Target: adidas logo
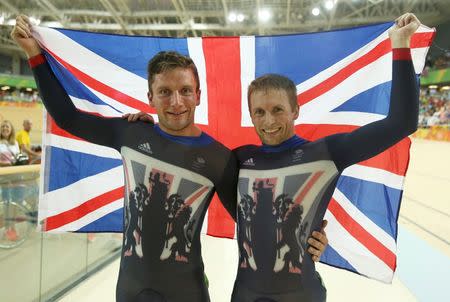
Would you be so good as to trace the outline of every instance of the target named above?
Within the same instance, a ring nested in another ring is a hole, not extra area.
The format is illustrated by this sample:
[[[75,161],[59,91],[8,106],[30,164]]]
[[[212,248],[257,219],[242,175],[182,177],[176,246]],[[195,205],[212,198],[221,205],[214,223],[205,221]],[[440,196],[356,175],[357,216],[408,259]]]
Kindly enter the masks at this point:
[[[147,142],[148,143],[143,143],[138,146],[138,149],[147,153],[152,154],[152,150],[149,143]]]
[[[243,163],[243,165],[250,166],[254,166],[255,164],[253,160],[253,158],[251,158],[247,160]]]

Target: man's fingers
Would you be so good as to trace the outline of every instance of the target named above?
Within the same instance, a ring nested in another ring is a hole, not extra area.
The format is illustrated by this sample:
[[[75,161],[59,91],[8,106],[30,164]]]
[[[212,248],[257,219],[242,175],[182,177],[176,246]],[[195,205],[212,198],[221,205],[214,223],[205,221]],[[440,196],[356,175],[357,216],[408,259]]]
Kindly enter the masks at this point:
[[[16,23],[11,34],[12,37],[28,38],[31,37],[31,32],[28,25],[25,20],[18,18],[17,17]]]
[[[144,115],[139,119],[142,121],[153,123],[154,123],[154,120],[152,116],[150,115]]]
[[[327,220],[323,220],[322,223],[321,232],[325,234],[325,229],[328,224],[328,221]]]
[[[410,13],[406,16],[405,20],[407,24],[417,22],[415,23],[420,23],[419,19],[414,14]]]
[[[18,26],[17,25],[13,31],[12,35],[16,37],[23,38],[29,38],[29,37],[26,31],[22,28]]]
[[[128,120],[128,122],[135,122],[139,120],[142,121],[147,122],[154,123],[154,120],[152,116],[144,112],[140,112],[132,114],[129,113],[122,115],[122,119],[123,118]]]
[[[320,256],[320,254],[321,254],[319,250],[312,247],[310,247],[309,246],[308,251],[311,255]]]
[[[313,257],[312,255],[312,260],[315,262],[319,262],[320,258],[320,257],[314,255]]]
[[[30,24],[30,21],[27,15],[21,14],[16,18],[16,20],[20,18],[21,19],[22,19],[29,24]]]
[[[405,25],[405,19],[406,15],[402,15],[400,19],[399,26],[402,27]]]
[[[403,15],[400,18],[400,27],[404,27],[407,23],[406,22],[409,15],[409,13],[407,13]]]
[[[317,240],[325,244],[326,243],[328,242],[326,235],[325,234],[323,230],[323,232],[313,231],[312,233],[312,237]]]
[[[323,251],[325,247],[325,246],[322,242],[312,238],[310,238],[309,237],[308,242],[310,245],[312,247],[318,250]]]
[[[415,23],[420,25],[420,21],[419,20],[414,14],[410,13],[405,13],[407,14],[402,15],[395,20],[398,27],[403,27],[408,25],[412,23]]]

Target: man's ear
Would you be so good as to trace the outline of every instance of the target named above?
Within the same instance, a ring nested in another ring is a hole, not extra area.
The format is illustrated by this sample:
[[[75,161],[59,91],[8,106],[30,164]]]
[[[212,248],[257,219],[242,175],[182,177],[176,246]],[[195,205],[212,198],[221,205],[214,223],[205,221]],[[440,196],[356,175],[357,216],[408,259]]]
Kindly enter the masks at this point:
[[[299,116],[299,106],[298,103],[294,112],[294,120],[296,120]]]
[[[147,95],[149,103],[150,106],[154,108],[155,107],[153,103],[153,98],[152,98],[153,96],[151,92],[149,91],[148,90]]]
[[[201,95],[201,91],[199,88],[197,91],[197,95],[196,106],[200,105]]]

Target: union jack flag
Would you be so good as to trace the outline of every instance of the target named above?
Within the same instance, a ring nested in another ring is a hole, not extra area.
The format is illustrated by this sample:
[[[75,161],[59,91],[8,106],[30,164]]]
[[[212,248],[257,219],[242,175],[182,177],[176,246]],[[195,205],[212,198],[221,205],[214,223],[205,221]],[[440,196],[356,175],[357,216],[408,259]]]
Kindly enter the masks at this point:
[[[393,23],[386,23],[336,31],[278,36],[260,36],[181,38],[140,37],[93,33],[61,29],[34,27],[35,36],[45,50],[48,62],[78,109],[106,117],[119,117],[124,113],[144,111],[152,114],[157,122],[157,117],[147,103],[147,61],[161,50],[173,50],[190,56],[198,68],[202,93],[201,103],[197,109],[195,121],[205,131],[231,148],[250,143],[258,143],[247,108],[247,86],[254,78],[267,73],[278,73],[291,78],[297,85],[300,117],[296,122],[297,133],[305,139],[314,140],[330,134],[351,131],[363,125],[383,118],[388,113],[392,67],[392,55],[388,32]],[[350,167],[342,173],[327,212],[329,245],[321,261],[385,282],[391,282],[396,266],[397,221],[405,174],[408,167],[410,140],[406,139],[376,157]],[[53,232],[62,231],[89,232],[122,231],[124,183],[121,156],[115,150],[89,143],[62,130],[48,117],[43,137],[44,147],[39,213],[45,231]],[[213,200],[203,227],[209,235],[234,238],[234,224],[217,200]],[[434,36],[435,30],[422,25],[412,38],[411,46],[416,74],[420,74],[424,66],[426,54]]]

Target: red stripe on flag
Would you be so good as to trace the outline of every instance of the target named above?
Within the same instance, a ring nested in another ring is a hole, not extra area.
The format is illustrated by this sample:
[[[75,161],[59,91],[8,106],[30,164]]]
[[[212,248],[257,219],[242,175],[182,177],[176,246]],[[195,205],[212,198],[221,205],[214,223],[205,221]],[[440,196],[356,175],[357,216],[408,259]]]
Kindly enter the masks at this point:
[[[50,217],[46,218],[44,224],[44,231],[49,231],[60,227],[67,224],[75,221],[98,209],[119,199],[124,197],[124,186],[118,188],[95,197],[83,203],[78,206],[66,211]]]
[[[389,39],[387,39],[382,41],[366,54],[360,57],[338,71],[333,75],[323,81],[322,82],[298,95],[298,104],[303,105],[334,88],[354,73],[377,60],[379,58],[391,51],[391,44]],[[430,33],[418,33],[413,35],[411,42],[411,48],[418,48],[430,46],[435,33],[436,32]]]
[[[132,107],[138,110],[149,113],[155,113],[155,110],[153,109],[147,104],[124,93],[97,80],[73,66],[59,57],[48,49],[45,50],[48,52],[68,70],[80,81],[87,86],[117,101],[127,106]]]
[[[432,42],[434,39],[436,33],[436,29],[435,31],[434,27],[432,32],[426,32],[416,33],[412,36],[410,45],[411,43],[411,48],[420,48],[427,47],[431,46]]]
[[[367,231],[345,211],[339,203],[333,198],[332,198],[328,207],[328,209],[336,218],[339,222],[347,231],[352,236],[364,246],[378,258],[394,271],[396,267],[396,255],[379,241],[372,235]]]
[[[236,37],[222,38],[203,38],[202,44],[206,68],[206,78],[208,90],[208,126],[206,131],[218,139],[226,146],[232,148],[243,144],[241,133],[236,130],[241,128],[241,84],[240,79],[241,75],[240,64],[240,38]],[[230,238],[234,238],[234,222],[223,207],[216,197],[212,201],[208,211],[208,228],[207,233]]]
[[[338,71],[333,75],[323,81],[322,82],[298,95],[298,102],[301,106],[307,103],[330,90],[335,87],[357,71],[375,61],[382,56],[388,53],[391,49],[390,40],[384,40],[374,47],[374,48],[364,55],[353,61],[349,64]]]

